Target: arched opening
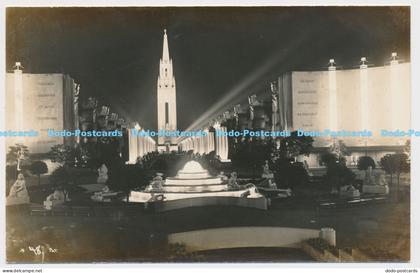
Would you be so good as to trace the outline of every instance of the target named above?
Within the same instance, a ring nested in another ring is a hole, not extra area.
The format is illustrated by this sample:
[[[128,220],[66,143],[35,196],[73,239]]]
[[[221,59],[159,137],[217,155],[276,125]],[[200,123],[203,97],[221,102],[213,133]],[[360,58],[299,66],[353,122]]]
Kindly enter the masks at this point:
[[[165,124],[169,124],[169,105],[166,101],[165,106]]]

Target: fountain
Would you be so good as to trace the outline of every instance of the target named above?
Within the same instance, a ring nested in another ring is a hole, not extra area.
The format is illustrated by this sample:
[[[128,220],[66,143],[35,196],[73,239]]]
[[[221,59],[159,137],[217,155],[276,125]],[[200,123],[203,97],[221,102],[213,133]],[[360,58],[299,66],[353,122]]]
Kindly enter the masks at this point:
[[[175,177],[169,177],[165,180],[159,175],[148,185],[144,191],[131,191],[129,197],[128,201],[131,202],[143,203],[147,206],[152,203],[157,211],[162,211],[188,207],[215,205],[230,205],[259,208],[260,209],[267,209],[267,199],[259,193],[257,189],[252,183],[245,186],[239,186],[234,189],[230,188],[227,182],[220,177],[211,176],[197,161],[188,161]]]

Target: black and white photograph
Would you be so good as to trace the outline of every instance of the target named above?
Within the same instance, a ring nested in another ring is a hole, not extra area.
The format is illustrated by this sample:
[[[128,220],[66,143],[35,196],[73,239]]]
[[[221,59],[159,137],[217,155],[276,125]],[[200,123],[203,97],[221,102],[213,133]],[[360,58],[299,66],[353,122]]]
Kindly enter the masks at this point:
[[[177,263],[200,264],[356,264],[406,264],[413,260],[411,215],[413,210],[411,198],[412,141],[420,136],[420,129],[412,125],[412,93],[411,34],[411,6],[402,5],[313,6],[5,6],[5,70],[2,100],[4,120],[0,135],[4,148],[4,242],[5,266],[55,264],[158,264]]]

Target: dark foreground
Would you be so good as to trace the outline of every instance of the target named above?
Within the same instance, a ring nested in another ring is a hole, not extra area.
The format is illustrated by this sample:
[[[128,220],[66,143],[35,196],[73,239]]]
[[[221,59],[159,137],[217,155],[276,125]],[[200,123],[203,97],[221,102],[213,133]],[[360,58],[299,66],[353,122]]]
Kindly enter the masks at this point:
[[[153,213],[145,210],[139,206],[123,204],[115,205],[104,205],[95,207],[96,214],[89,216],[30,216],[26,207],[7,209],[7,259],[8,263],[73,262],[83,263],[98,262],[249,262],[306,262],[312,259],[300,250],[275,248],[227,249],[188,254],[183,246],[166,244],[166,235],[170,233],[209,228],[235,226],[275,226],[309,228],[333,227],[337,233],[337,246],[342,247],[355,247],[368,249],[374,253],[378,253],[377,261],[386,261],[389,253],[400,261],[408,261],[410,257],[410,215],[409,200],[401,202],[388,200],[359,204],[323,207],[305,200],[291,199],[275,201],[269,210],[265,211],[253,209],[233,207],[213,207],[191,208],[160,213]]]

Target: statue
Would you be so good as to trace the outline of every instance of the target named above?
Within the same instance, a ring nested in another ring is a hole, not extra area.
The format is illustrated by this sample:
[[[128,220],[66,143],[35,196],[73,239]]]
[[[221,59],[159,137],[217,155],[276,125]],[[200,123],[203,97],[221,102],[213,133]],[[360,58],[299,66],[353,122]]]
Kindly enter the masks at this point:
[[[373,171],[371,166],[369,166],[367,171],[366,172],[362,189],[363,193],[380,194],[388,194],[389,192],[389,188],[386,182],[384,172],[382,171]]]
[[[22,164],[21,162],[25,159],[25,155],[23,151],[20,148],[19,151],[17,153],[17,171],[20,171],[18,172],[22,171],[21,164]]]
[[[56,189],[54,192],[47,196],[46,200],[44,202],[44,206],[47,210],[51,210],[54,206],[59,205],[64,203],[66,199],[66,194],[61,190]]]
[[[102,164],[100,168],[98,170],[98,174],[97,183],[102,184],[106,183],[108,179],[108,170],[105,164]]]
[[[306,160],[303,161],[303,166],[309,176],[313,176],[313,173],[310,171],[309,166]]]
[[[94,193],[91,197],[92,200],[98,202],[110,202],[112,197],[113,197],[117,196],[118,192],[115,192],[110,189],[106,184],[102,189],[103,190]]]
[[[26,183],[23,174],[18,174],[17,180],[14,183],[10,189],[9,194],[6,201],[6,205],[17,205],[26,204],[30,202],[30,200],[28,192],[26,188]]]
[[[268,160],[266,160],[264,165],[263,168],[263,172],[261,176],[263,178],[271,179],[274,178],[274,175],[269,168]]]
[[[164,182],[161,173],[157,173],[156,177],[153,178],[151,185],[151,190],[154,192],[159,192],[163,191],[163,186]]]
[[[8,198],[9,197],[21,198],[25,198],[29,197],[28,192],[26,188],[26,183],[23,174],[19,174],[16,181],[15,182],[10,189]]]
[[[110,191],[109,187],[106,185],[102,188],[102,192],[105,193],[109,193]]]
[[[343,196],[351,198],[355,198],[360,197],[360,191],[356,189],[353,185],[344,185],[346,186],[341,186],[339,192],[340,195]]]
[[[222,181],[227,181],[228,179],[228,177],[223,173],[225,172],[221,171],[218,176],[219,177],[220,177]]]
[[[373,174],[372,167],[373,166],[369,166],[365,174],[364,183],[365,184],[371,184],[369,185],[375,184],[375,178]]]
[[[366,172],[364,180],[364,184],[369,185],[386,185],[385,177],[383,171],[381,171],[375,170],[374,172],[371,166],[369,166],[367,171]]]
[[[47,197],[46,200],[47,201],[65,201],[65,193],[64,195],[63,191],[58,190],[54,190],[54,192]]]
[[[273,179],[268,179],[268,187],[269,189],[273,189],[273,190],[277,189],[277,185],[271,180]]]
[[[228,181],[228,190],[236,190],[240,189],[240,187],[237,182],[237,174],[236,172],[232,172],[231,175],[230,179]]]
[[[385,178],[385,176],[383,172],[377,172],[375,175],[375,179],[377,184],[383,186],[387,185]]]

